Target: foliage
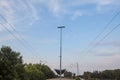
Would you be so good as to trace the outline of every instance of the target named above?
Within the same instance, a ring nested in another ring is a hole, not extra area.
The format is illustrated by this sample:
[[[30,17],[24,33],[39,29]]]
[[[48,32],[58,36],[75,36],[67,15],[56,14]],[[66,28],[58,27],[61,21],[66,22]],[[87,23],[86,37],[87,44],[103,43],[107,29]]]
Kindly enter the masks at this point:
[[[22,55],[21,57],[19,52],[17,52],[13,51],[10,47],[6,46],[3,46],[0,50],[0,80],[44,80],[48,78],[54,78],[55,76],[54,72],[46,65],[42,64],[23,64],[22,57]]]
[[[86,80],[90,78],[91,78],[91,72],[84,72],[83,76]]]
[[[10,47],[4,46],[3,46],[0,51],[0,80],[24,80],[25,76],[24,78],[24,74],[25,72],[23,63],[22,58],[20,55],[20,53],[13,51],[12,50]]]
[[[21,57],[19,52],[17,52],[13,51],[10,47],[6,46],[3,46],[0,50],[0,80],[44,80],[49,78],[53,78],[56,77],[54,73],[47,65],[43,64],[39,63],[41,64],[23,64],[22,55]],[[92,72],[84,72],[83,77],[86,80],[94,80],[107,79],[120,80],[120,69],[116,69],[114,70],[109,70],[99,71],[95,71],[91,73]],[[64,77],[70,77],[73,75],[71,74],[73,73],[69,72],[66,71],[64,75],[66,76]],[[77,80],[79,79],[77,78],[76,78]]]
[[[100,72],[98,71],[94,71],[93,73],[89,72],[84,72],[83,77],[86,79],[92,79],[92,80],[96,79],[100,80],[98,79],[107,79],[120,80],[120,69],[117,69],[113,70],[105,70]]]
[[[49,78],[54,78],[55,76],[54,72],[46,65],[42,64],[44,65],[41,65],[41,71],[46,75],[44,76],[48,79]]]
[[[42,64],[44,65],[38,64],[26,64],[25,68],[28,79],[29,80],[42,80],[50,78],[54,78],[55,76],[54,72],[46,65]]]
[[[32,64],[27,64],[29,65],[26,64],[25,68],[26,72],[27,80],[44,80],[45,78],[44,73],[38,69],[36,65]]]

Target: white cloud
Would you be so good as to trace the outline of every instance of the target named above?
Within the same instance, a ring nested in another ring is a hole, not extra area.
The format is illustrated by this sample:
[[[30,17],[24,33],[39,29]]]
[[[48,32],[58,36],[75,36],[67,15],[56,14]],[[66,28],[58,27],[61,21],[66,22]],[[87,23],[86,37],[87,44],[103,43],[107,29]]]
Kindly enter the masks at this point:
[[[61,5],[60,0],[38,0],[40,1],[36,0],[35,1],[33,0],[31,1],[34,3],[41,4],[47,7],[48,10],[53,13],[54,16],[58,17],[65,12],[63,6],[62,8],[62,3]]]
[[[48,7],[56,16],[60,16],[59,15],[61,11],[60,2],[59,4],[58,0],[51,0],[49,1],[51,2],[47,1],[48,3]]]
[[[24,1],[18,0],[15,1],[11,0],[12,1],[5,0],[1,0],[0,2],[0,6],[1,6],[0,10],[2,14],[10,23],[22,21],[26,21],[28,23],[31,25],[37,20],[41,17],[38,17],[38,10],[35,6],[37,3],[40,7],[39,10],[43,5],[47,7],[48,10],[52,12],[54,16],[58,17],[63,14],[67,14],[66,15],[71,13],[72,11],[72,19],[76,19],[78,17],[82,15],[81,9],[85,10],[84,7],[83,8],[79,8],[74,10],[71,10],[72,7],[82,6],[86,6],[90,4],[96,5],[96,11],[100,12],[104,10],[105,12],[104,8],[105,9],[109,8],[110,10],[109,5],[118,5],[119,1],[120,0],[72,0],[68,1],[52,0],[31,0],[27,1],[29,0]],[[16,5],[17,2],[17,7]],[[105,8],[106,7],[108,8]],[[27,21],[28,19],[28,22]],[[30,20],[30,23],[29,22]]]
[[[6,20],[4,19],[8,18],[6,19],[11,23],[14,17],[15,16],[12,16],[14,12],[14,10],[10,7],[13,7],[9,5],[11,4],[6,2],[7,1],[1,0],[0,3],[0,23],[3,24],[2,26],[1,24],[2,28],[1,26],[1,32],[3,29],[3,25],[5,26],[6,24]],[[8,28],[8,27],[7,26],[7,28]]]
[[[83,14],[81,11],[77,11],[75,12],[74,13],[72,17],[72,20],[74,20],[79,17],[84,15]]]
[[[87,15],[91,14],[106,13],[110,11],[117,10],[115,9],[119,8],[120,4],[120,1],[118,0],[71,0],[64,3],[64,9],[65,7],[68,12],[72,12],[74,17],[75,13],[76,15],[76,11],[82,11],[80,10],[84,11],[84,12],[86,15],[89,14]],[[93,6],[95,7],[90,7]]]
[[[27,12],[31,11],[32,13],[32,17],[30,14],[29,17],[31,16],[31,18],[32,22],[30,24],[32,25],[35,21],[39,19],[38,14],[38,13],[35,7],[32,3],[33,2],[27,1],[26,0],[27,4],[27,7],[29,8],[26,8],[30,10]],[[32,21],[32,19],[33,19],[33,20]]]
[[[31,24],[35,22],[35,21],[39,19],[38,18],[37,9],[36,11],[35,7],[31,2],[26,0],[26,1],[17,0],[15,1],[11,0],[11,1],[4,0],[0,0],[0,13],[3,17],[4,15],[4,17],[10,24],[14,25],[19,23],[19,21],[23,22],[23,21],[28,23],[25,24]]]

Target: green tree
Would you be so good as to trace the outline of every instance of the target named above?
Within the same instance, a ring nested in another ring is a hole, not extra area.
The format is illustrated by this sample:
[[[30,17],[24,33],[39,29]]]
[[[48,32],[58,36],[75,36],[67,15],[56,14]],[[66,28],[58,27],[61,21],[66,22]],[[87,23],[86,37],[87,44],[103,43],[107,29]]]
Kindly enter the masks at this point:
[[[114,79],[113,75],[114,77],[113,72],[113,70],[104,70],[106,71],[102,71],[103,78],[110,79]]]
[[[92,73],[90,72],[84,72],[83,77],[85,78],[83,79],[87,79],[86,80],[91,78]]]
[[[108,80],[106,79],[111,80],[120,80],[120,69],[116,69],[114,70],[105,70],[100,72],[98,71],[94,71],[93,73],[89,72],[84,72],[83,78],[84,77],[86,79],[90,79],[88,80],[92,79],[95,80],[99,79],[97,80],[101,79],[105,80],[104,79]]]
[[[3,46],[0,50],[0,80],[24,80],[25,76],[24,78],[24,75],[25,72],[24,67],[22,59],[22,55],[21,57],[19,52],[17,52],[13,51],[10,47],[6,46]]]
[[[27,80],[44,80],[45,78],[45,76],[43,72],[38,69],[38,65],[37,67],[36,64],[27,64],[25,67],[26,72]]]
[[[54,73],[48,66],[43,64],[44,65],[38,64],[26,64],[25,67],[26,72],[27,76],[26,74],[27,78],[27,80],[42,80],[50,78],[52,78],[56,77]]]
[[[120,80],[120,69],[117,69],[113,71],[114,79],[119,80]]]
[[[44,65],[41,65],[41,70],[45,75],[46,79],[53,78],[55,77],[55,75],[53,71],[46,65],[42,64]]]
[[[91,77],[97,79],[95,78],[100,78],[100,72],[98,71],[94,71],[91,75]]]

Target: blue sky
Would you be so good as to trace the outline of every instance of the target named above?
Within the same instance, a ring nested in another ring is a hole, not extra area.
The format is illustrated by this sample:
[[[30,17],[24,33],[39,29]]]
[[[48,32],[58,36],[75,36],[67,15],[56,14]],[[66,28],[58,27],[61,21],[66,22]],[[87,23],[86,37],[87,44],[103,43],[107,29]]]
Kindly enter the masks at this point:
[[[40,62],[41,59],[43,63],[50,65],[52,69],[57,68],[59,68],[59,29],[56,28],[59,26],[66,26],[66,27],[63,31],[63,68],[67,68],[66,69],[71,71],[76,72],[76,65],[77,61],[79,63],[80,73],[83,73],[83,71],[92,71],[97,70],[112,69],[119,68],[120,66],[119,59],[120,61],[120,36],[119,38],[120,32],[120,27],[118,27],[114,30],[112,29],[119,24],[120,24],[120,14],[118,14],[115,18],[115,16],[120,10],[120,1],[118,0],[0,0],[0,46],[4,45],[9,46],[10,46],[15,50],[21,53],[22,57],[23,55],[24,62],[29,62],[36,63]],[[104,40],[100,42],[100,41],[105,35],[109,33],[110,32],[110,33]],[[114,18],[110,24],[105,28],[106,26],[110,21],[113,17],[114,17]],[[95,37],[99,35],[102,31],[103,33],[95,40]],[[113,30],[112,32],[109,31]],[[7,28],[8,30],[5,29]]]

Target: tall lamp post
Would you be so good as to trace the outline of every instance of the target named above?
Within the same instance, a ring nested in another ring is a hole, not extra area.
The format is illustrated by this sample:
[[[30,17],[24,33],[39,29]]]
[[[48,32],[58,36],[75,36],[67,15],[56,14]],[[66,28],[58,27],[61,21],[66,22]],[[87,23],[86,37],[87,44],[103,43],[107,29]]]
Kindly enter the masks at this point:
[[[61,80],[62,70],[62,29],[66,27],[64,26],[60,26],[58,27],[60,30],[60,80]]]

